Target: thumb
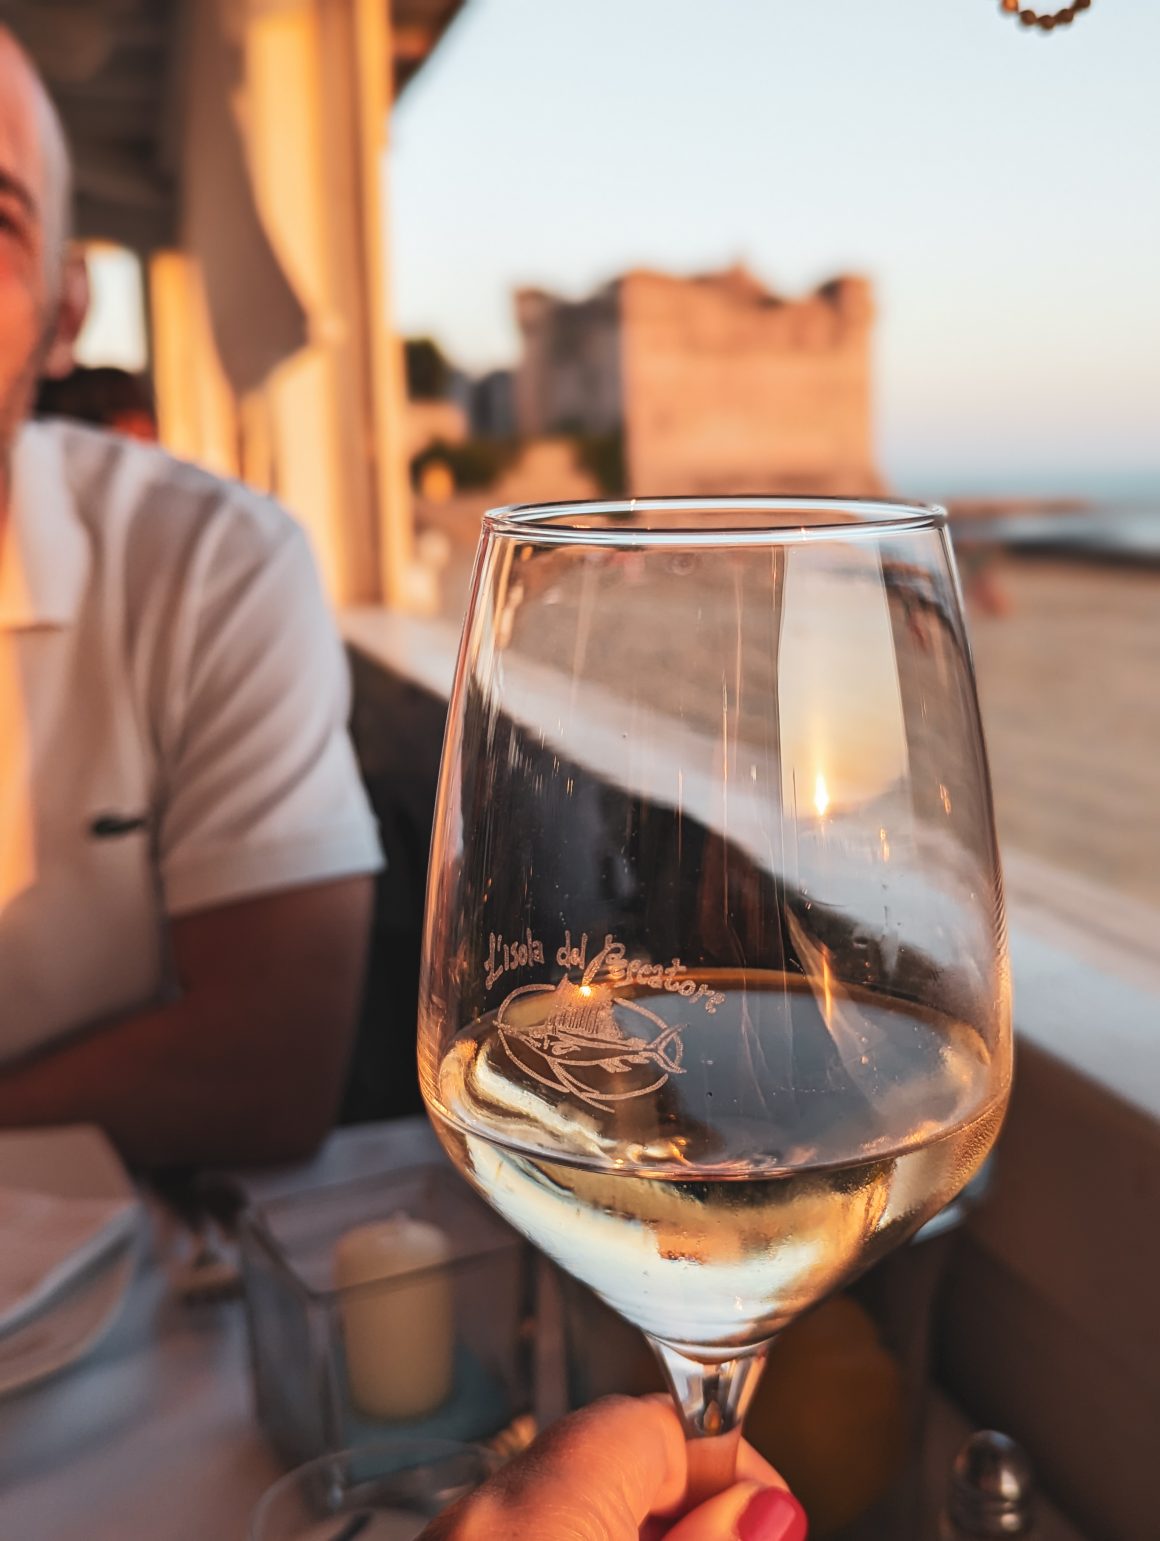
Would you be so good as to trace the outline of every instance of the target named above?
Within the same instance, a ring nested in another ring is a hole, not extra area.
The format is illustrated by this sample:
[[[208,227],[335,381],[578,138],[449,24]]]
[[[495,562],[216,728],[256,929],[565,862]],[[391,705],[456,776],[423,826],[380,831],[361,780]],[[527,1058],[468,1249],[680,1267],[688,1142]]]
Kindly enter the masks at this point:
[[[421,1541],[542,1541],[637,1541],[641,1526],[651,1511],[671,1509],[678,1503],[686,1481],[685,1444],[681,1426],[671,1406],[613,1396],[562,1419],[478,1489],[424,1529]]]
[[[749,1482],[741,1482],[707,1500],[681,1519],[666,1535],[665,1541],[806,1541],[808,1526],[805,1514],[797,1500],[786,1489],[765,1487]]]

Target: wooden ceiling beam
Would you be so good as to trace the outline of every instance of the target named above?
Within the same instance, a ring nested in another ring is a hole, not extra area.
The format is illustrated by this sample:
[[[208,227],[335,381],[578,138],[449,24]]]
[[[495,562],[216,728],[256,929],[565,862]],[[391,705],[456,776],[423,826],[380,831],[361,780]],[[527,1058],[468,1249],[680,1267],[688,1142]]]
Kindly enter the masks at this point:
[[[396,63],[403,62],[414,64],[422,62],[432,50],[437,39],[437,34],[431,26],[411,24],[404,26],[396,26],[392,32],[392,50]]]

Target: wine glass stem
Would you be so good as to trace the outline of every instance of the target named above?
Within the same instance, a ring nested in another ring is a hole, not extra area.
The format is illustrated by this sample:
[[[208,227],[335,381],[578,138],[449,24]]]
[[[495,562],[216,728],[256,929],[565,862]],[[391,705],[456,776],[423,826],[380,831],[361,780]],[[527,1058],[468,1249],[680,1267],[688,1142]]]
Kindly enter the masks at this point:
[[[769,1344],[764,1343],[738,1353],[732,1360],[710,1361],[694,1358],[665,1343],[650,1339],[665,1372],[688,1437],[688,1508],[729,1487],[734,1482],[742,1420],[760,1376]]]

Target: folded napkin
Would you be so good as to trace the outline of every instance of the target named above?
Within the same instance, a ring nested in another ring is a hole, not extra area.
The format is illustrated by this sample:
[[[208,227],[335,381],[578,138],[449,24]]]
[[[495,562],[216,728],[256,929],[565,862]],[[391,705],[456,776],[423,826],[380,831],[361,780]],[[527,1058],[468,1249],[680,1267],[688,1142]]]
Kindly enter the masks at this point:
[[[96,1262],[132,1234],[140,1208],[134,1198],[74,1198],[0,1187],[0,1335],[15,1329]]]

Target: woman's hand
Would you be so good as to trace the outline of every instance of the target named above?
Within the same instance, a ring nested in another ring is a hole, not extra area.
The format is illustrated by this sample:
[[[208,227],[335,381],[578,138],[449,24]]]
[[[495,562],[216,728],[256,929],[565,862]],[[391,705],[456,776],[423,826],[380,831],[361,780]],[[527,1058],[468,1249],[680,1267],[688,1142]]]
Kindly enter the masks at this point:
[[[419,1541],[660,1541],[804,1541],[807,1531],[805,1515],[776,1472],[749,1445],[741,1444],[736,1483],[683,1515],[687,1479],[685,1438],[679,1420],[668,1399],[611,1397],[553,1424],[530,1448],[424,1530]]]

